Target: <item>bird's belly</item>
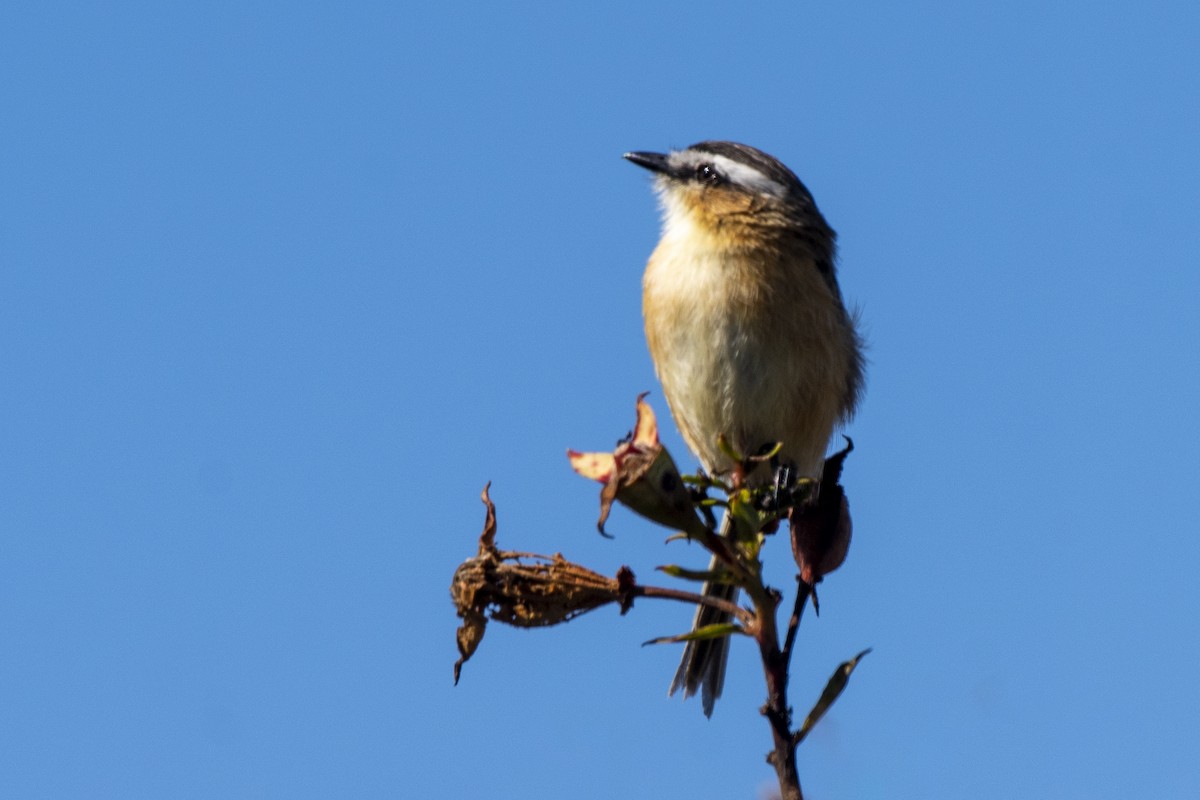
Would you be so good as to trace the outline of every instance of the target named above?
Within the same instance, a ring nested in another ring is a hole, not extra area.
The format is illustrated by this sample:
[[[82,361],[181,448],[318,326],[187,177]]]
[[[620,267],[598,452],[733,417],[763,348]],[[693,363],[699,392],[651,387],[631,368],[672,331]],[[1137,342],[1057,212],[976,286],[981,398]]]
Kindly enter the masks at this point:
[[[707,470],[724,473],[734,466],[717,444],[720,434],[742,455],[752,455],[777,442],[782,443],[781,456],[804,474],[817,477],[840,407],[838,355],[830,345],[830,326],[823,314],[800,314],[786,291],[746,296],[745,291],[730,287],[728,272],[721,263],[697,265],[694,260],[686,270],[674,270],[674,275],[662,281],[648,271],[644,297],[647,334],[658,375],[680,432]],[[814,300],[810,297],[802,305],[811,309]]]

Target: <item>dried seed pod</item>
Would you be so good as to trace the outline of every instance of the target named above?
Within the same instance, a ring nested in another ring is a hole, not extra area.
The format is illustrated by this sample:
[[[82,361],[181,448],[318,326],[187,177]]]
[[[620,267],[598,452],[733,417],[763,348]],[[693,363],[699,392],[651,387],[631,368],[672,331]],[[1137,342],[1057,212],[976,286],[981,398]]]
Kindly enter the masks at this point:
[[[820,485],[812,500],[793,508],[789,516],[792,550],[803,581],[811,586],[841,565],[847,554],[852,532],[848,501],[839,480],[844,460],[854,447],[848,438],[847,447],[826,460]]]
[[[482,498],[488,510],[478,554],[464,562],[456,569],[451,588],[451,597],[463,622],[456,634],[460,656],[454,667],[456,684],[463,664],[473,655],[482,640],[488,618],[517,627],[545,627],[568,621],[579,615],[614,602],[621,602],[627,591],[617,579],[606,577],[565,559],[560,555],[549,556],[500,550],[495,547],[495,510],[485,486]]]

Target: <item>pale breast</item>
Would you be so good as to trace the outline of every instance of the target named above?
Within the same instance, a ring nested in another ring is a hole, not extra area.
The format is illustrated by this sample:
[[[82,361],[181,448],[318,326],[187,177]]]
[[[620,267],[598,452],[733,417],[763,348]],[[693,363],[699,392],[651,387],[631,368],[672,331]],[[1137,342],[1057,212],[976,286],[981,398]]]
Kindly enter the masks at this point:
[[[705,247],[696,251],[675,241],[664,240],[651,258],[644,277],[643,300],[647,339],[656,370],[679,429],[706,469],[722,473],[732,466],[717,446],[717,435],[724,434],[741,453],[750,454],[775,441],[783,442],[782,455],[804,474],[818,475],[828,441],[842,411],[854,338],[847,339],[845,312],[814,266],[763,262]]]

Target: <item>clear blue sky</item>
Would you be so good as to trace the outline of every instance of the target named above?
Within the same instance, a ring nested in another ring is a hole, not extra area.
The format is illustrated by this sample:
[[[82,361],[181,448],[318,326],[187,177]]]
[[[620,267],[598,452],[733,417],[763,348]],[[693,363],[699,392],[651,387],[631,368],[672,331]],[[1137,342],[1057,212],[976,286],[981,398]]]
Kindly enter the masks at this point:
[[[625,563],[649,581],[654,564],[704,560],[622,510],[613,515],[610,542],[594,533],[596,488],[568,471],[565,448],[605,448],[628,428],[639,391],[666,413],[641,336],[639,274],[658,233],[648,177],[619,156],[712,138],[744,140],[780,157],[804,179],[841,237],[841,286],[861,308],[871,346],[869,386],[846,476],[857,530],[849,560],[823,587],[823,615],[802,628],[793,699],[806,708],[838,661],[873,646],[842,699],[801,750],[802,779],[811,798],[1195,798],[1200,792],[1197,479],[1200,475],[1200,5],[1185,3],[352,3],[8,4],[0,16],[0,790],[4,798],[654,797],[755,799],[770,782],[761,677],[750,648],[736,642],[726,695],[712,720],[665,693],[679,650],[638,643],[686,627],[689,608],[644,602],[623,619],[611,608],[549,632],[492,628],[457,688],[450,685],[456,620],[447,595],[453,567],[473,551],[483,516],[477,493],[493,479],[503,546],[564,554],[610,574]],[[791,580],[786,548],[771,547],[777,583]],[[667,422],[666,443],[694,466]]]

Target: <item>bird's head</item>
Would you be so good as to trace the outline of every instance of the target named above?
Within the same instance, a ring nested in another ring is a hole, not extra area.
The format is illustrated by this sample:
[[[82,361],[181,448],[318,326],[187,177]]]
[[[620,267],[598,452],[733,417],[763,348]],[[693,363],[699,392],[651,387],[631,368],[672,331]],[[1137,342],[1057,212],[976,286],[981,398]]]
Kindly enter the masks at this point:
[[[700,231],[734,243],[751,243],[757,238],[799,229],[832,233],[821,216],[810,193],[793,172],[777,159],[753,147],[728,141],[705,141],[669,153],[630,152],[623,155],[626,159],[656,174],[655,182],[664,210],[664,235],[675,233],[691,236]]]

